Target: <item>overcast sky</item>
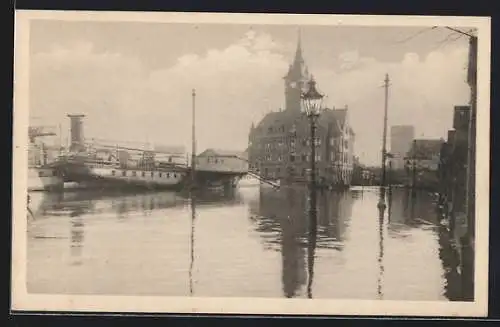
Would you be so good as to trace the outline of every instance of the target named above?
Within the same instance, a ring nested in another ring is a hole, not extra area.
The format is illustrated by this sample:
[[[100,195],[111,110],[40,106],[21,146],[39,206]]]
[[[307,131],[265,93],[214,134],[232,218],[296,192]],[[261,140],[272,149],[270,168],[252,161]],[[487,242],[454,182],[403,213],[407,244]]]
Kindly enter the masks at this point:
[[[284,106],[283,78],[296,50],[298,27],[294,26],[179,24],[102,22],[32,21],[30,33],[30,106],[32,119],[63,125],[63,131],[67,130],[67,113],[85,113],[85,133],[87,137],[161,143],[167,145],[183,145],[190,149],[191,89],[197,89],[197,134],[199,151],[212,147],[240,150],[246,149],[249,128],[252,122],[257,123],[265,113]],[[442,28],[430,30],[423,27],[366,27],[300,26],[304,58],[321,91],[327,94],[327,106],[341,107],[348,106],[351,124],[357,135],[355,152],[365,164],[379,163],[383,120],[384,92],[382,86],[385,73],[390,74],[389,125],[414,124],[417,137],[435,138],[444,137],[452,124],[453,105],[468,104],[469,88],[465,82],[468,40]]]

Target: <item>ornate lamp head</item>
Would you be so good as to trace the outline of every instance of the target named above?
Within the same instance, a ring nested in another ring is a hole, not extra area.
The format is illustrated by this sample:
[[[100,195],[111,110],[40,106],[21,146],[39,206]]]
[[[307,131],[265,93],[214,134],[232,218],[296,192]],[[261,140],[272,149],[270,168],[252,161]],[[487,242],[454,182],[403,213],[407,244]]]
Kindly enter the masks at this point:
[[[312,76],[308,83],[308,90],[304,93],[301,96],[304,105],[304,109],[307,116],[315,116],[319,115],[320,111],[322,108],[324,95],[319,92],[316,88],[316,82]]]

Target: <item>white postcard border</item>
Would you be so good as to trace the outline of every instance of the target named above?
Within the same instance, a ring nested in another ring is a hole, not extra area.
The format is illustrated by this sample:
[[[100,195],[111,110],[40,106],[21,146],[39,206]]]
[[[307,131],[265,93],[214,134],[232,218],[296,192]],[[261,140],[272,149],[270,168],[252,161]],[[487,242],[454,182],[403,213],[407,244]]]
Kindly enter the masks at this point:
[[[490,51],[491,30],[489,17],[391,16],[357,15],[320,15],[195,13],[48,11],[16,10],[15,22],[14,99],[13,117],[12,250],[12,287],[11,296],[12,310],[45,311],[118,312],[136,312],[153,313],[162,312],[187,313],[280,314],[376,315],[423,316],[483,316],[487,315],[488,299],[489,175]],[[27,172],[25,167],[27,162],[29,90],[29,24],[32,19],[96,21],[134,21],[139,22],[245,24],[306,25],[381,26],[458,26],[475,27],[478,31],[478,76],[477,127],[476,170],[476,211],[475,302],[376,301],[368,300],[320,300],[249,298],[207,298],[128,296],[49,295],[29,294],[26,287]]]

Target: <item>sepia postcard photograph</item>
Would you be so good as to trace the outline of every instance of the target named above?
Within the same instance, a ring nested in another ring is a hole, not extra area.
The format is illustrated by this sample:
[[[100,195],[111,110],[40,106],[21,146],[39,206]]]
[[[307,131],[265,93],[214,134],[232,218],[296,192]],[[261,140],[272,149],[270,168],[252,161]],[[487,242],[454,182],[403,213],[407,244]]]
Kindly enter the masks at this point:
[[[15,16],[11,310],[49,312],[188,313],[307,315],[487,316],[488,303],[490,50],[490,19],[486,17],[263,14],[154,12],[18,11]]]

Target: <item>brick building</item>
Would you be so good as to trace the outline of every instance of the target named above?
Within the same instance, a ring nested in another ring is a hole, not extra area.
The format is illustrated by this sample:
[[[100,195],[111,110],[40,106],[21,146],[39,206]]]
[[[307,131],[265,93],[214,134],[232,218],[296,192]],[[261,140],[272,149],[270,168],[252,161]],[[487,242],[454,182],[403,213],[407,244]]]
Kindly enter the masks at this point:
[[[301,95],[305,90],[307,82],[311,77],[302,55],[301,43],[299,38],[295,57],[284,79],[285,109],[268,113],[256,126],[252,124],[249,134],[248,155],[250,169],[257,171],[266,178],[279,179],[285,182],[306,181],[309,175],[311,145],[309,120],[303,113]],[[351,181],[353,168],[353,159],[354,133],[349,124],[348,113],[348,107],[341,109],[324,108],[321,112],[317,122],[316,137],[316,162],[318,181],[334,185],[349,185]]]
[[[470,106],[455,106],[453,121],[453,129],[448,132],[448,137],[446,143],[443,147],[441,157],[440,167],[441,189],[441,193],[444,202],[453,216],[466,214],[465,204],[467,195],[466,191],[467,167],[468,136],[469,132]]]

